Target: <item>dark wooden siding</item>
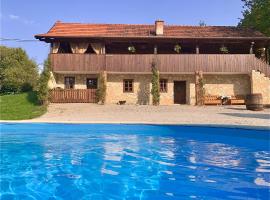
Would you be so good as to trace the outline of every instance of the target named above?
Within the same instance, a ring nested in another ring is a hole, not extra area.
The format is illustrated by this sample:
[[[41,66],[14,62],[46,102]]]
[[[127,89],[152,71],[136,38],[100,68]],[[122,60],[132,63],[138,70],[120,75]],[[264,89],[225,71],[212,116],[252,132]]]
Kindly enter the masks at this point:
[[[51,60],[54,72],[55,71],[68,71],[97,72],[103,70],[104,70],[105,62],[104,55],[100,55],[82,54],[51,54]]]
[[[161,73],[193,73],[198,70],[209,73],[240,73],[247,74],[251,72],[251,70],[258,70],[269,76],[270,74],[270,66],[258,59],[252,54],[187,54],[183,55],[169,54],[160,54],[156,55],[150,54],[138,54],[134,55],[118,54],[94,55],[90,54],[51,54],[52,65],[55,72],[79,72],[83,73],[96,72],[103,70],[110,72],[128,72],[133,73],[138,72],[143,73],[147,73],[151,71],[151,62],[156,58],[158,65],[158,67]]]

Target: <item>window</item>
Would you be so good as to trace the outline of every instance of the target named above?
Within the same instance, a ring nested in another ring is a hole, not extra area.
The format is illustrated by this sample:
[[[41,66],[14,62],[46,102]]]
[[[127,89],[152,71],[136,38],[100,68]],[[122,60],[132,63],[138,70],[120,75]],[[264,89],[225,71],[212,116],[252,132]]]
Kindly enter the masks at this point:
[[[75,77],[65,77],[65,89],[74,89],[75,83]]]
[[[58,50],[58,53],[72,53],[71,49],[70,44],[65,42],[61,42]]]
[[[87,78],[86,83],[87,89],[97,89],[97,79],[95,78]]]
[[[123,91],[126,92],[133,92],[133,80],[129,79],[130,80],[124,80],[123,83]]]
[[[160,92],[162,92],[166,93],[167,91],[167,80],[165,79],[160,79]]]

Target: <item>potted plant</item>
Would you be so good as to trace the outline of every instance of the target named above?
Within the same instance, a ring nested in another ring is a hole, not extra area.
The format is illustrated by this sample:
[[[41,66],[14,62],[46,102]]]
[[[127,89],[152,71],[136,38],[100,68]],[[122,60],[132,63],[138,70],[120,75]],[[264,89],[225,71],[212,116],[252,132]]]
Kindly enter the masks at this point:
[[[176,53],[180,53],[182,48],[181,47],[179,44],[177,44],[174,46],[174,50]]]
[[[220,52],[224,54],[228,54],[229,52],[228,48],[227,47],[223,45],[223,46],[220,47]]]
[[[128,47],[128,51],[131,53],[135,53],[136,52],[136,48],[132,45]]]

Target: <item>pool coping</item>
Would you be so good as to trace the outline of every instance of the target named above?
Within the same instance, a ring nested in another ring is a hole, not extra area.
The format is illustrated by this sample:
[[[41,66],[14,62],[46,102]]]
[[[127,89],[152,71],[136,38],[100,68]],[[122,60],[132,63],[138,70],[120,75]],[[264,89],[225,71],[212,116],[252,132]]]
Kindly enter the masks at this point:
[[[129,125],[165,125],[184,126],[197,126],[195,127],[201,126],[201,127],[226,128],[246,129],[253,130],[265,130],[270,132],[270,126],[261,126],[241,125],[219,124],[202,124],[184,123],[156,122],[138,122],[134,121],[130,122],[106,121],[45,121],[39,120],[41,121],[23,120],[0,120],[0,124],[6,123],[10,123],[35,124],[110,124]]]

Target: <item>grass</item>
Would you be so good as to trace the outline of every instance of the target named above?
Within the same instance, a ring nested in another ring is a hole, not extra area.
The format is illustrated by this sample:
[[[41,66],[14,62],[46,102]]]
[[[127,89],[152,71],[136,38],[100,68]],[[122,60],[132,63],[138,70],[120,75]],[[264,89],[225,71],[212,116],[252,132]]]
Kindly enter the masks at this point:
[[[38,104],[38,100],[35,92],[30,92],[26,93],[16,94],[10,95],[6,95],[0,96],[0,119],[3,120],[16,120],[31,119],[40,116],[46,112],[46,106],[42,106]]]

